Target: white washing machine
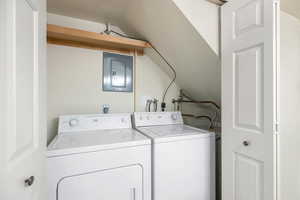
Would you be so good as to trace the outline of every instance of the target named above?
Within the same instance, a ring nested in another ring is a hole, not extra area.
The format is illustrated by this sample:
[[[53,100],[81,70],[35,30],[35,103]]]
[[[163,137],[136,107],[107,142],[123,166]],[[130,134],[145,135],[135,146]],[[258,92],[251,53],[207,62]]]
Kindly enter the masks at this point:
[[[99,114],[95,115],[84,115],[62,116],[59,119],[59,123],[58,134],[48,147],[47,156],[48,180],[48,200],[147,200],[151,200],[151,140],[132,128],[131,118],[131,114]]]
[[[134,113],[134,121],[136,129],[152,139],[152,156],[153,200],[215,200],[215,137],[214,133],[194,128],[183,124],[183,120],[180,112],[145,112],[141,113]]]

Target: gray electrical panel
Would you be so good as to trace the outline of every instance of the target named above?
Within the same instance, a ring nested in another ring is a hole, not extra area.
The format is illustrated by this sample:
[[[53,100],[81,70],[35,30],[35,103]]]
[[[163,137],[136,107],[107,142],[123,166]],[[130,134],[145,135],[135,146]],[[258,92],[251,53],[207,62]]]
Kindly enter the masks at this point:
[[[110,53],[104,52],[103,55],[103,91],[125,92],[132,92],[133,88],[133,57],[124,55]]]

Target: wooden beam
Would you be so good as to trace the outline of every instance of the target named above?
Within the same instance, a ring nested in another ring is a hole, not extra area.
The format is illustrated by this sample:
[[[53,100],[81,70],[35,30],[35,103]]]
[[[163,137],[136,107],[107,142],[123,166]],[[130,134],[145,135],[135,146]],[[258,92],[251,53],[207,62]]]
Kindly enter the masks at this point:
[[[91,45],[86,45],[88,44],[78,42],[63,40],[55,39],[47,37],[47,43],[50,44],[66,46],[81,48],[104,51],[108,52],[126,54],[132,54],[135,52],[140,56],[144,55],[144,50],[142,49],[138,49],[134,50],[130,49],[125,49],[109,48],[98,46],[100,45],[95,46]]]
[[[150,44],[144,41],[125,38],[119,37],[98,33],[81,30],[54,25],[48,24],[47,29],[47,37],[48,43],[60,45],[63,45],[76,47],[93,49],[114,51],[119,52],[128,53],[136,51],[139,55],[142,54],[144,48],[150,48],[151,46]]]
[[[102,47],[98,45],[88,45],[84,43],[71,41],[55,39],[47,37],[47,43],[50,44],[66,46],[81,48],[89,49],[94,50],[104,51],[108,52],[126,54],[134,54],[136,51],[136,54],[140,56],[144,55],[144,50],[142,49],[122,49],[112,48]]]
[[[228,1],[224,0],[207,0],[207,1],[215,4],[221,6]]]

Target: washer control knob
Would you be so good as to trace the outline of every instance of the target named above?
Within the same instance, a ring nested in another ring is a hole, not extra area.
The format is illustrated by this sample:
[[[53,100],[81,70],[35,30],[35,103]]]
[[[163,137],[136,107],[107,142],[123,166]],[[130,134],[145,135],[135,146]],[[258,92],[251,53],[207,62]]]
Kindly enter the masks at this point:
[[[175,120],[179,119],[178,118],[177,114],[172,114],[171,117],[171,119],[175,121]]]
[[[243,142],[244,147],[245,146],[249,146],[250,144],[250,142],[246,140],[244,141]]]
[[[79,122],[77,119],[72,119],[69,121],[69,125],[72,127],[77,126]]]
[[[24,181],[25,182],[25,186],[29,187],[30,186],[34,183],[35,177],[34,176],[30,176],[29,178]]]

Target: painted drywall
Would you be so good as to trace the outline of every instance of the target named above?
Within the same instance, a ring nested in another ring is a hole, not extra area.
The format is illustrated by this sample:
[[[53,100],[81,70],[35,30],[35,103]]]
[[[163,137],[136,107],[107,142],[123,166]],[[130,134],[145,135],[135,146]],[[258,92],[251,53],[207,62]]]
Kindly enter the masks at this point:
[[[102,23],[93,22],[93,21],[84,20],[79,18],[75,18],[62,15],[52,14],[54,13],[48,13],[47,18],[48,25],[49,24],[53,24],[67,27],[85,30],[88,31],[101,33],[106,29],[106,25]],[[124,34],[124,33],[119,27],[112,25],[111,24],[111,28],[116,31]]]
[[[146,55],[136,57],[136,64],[135,68],[136,80],[136,88],[135,93],[128,93],[102,92],[102,51],[98,51],[86,49],[54,45],[48,45],[48,137],[48,142],[54,137],[57,131],[58,115],[71,114],[101,113],[103,104],[109,104],[111,107],[111,112],[123,112],[144,111],[146,100],[156,98],[160,101],[163,92],[170,82],[169,76]],[[48,14],[48,23],[60,25],[92,31],[100,32],[106,27],[102,24],[58,15]],[[174,84],[170,89],[166,97],[167,109],[172,110],[172,106],[171,99],[177,97],[180,89]]]
[[[219,6],[218,6],[207,1],[197,0],[173,0],[177,7],[181,10],[184,15],[190,22],[203,38],[206,41],[216,54],[219,54]]]
[[[280,0],[280,5],[282,10],[287,13],[293,16],[298,18],[299,20],[300,18],[300,1],[298,0]]]
[[[133,0],[134,4],[130,8],[125,16],[129,27],[133,27],[135,31],[147,39],[173,64],[178,76],[176,82],[180,88],[184,89],[196,99],[207,99],[216,101],[220,104],[221,86],[221,70],[219,58],[217,54],[212,49],[186,17],[173,1],[169,0],[162,1],[160,0],[154,0],[150,1],[146,0]]]
[[[71,17],[83,19],[100,23],[104,23],[109,22],[112,24],[119,26],[124,23],[124,13],[129,6],[131,5],[131,1],[117,0],[60,0],[47,0],[47,6],[48,12],[60,15],[70,16]]]
[[[279,139],[280,161],[279,172],[280,188],[279,192],[280,196],[280,200],[296,200],[300,199],[300,165],[299,154],[300,150],[299,146],[300,142],[300,136],[299,132],[300,128],[300,120],[299,116],[300,104],[300,29],[300,20],[283,12],[281,14],[281,55],[280,78],[280,124],[279,131],[280,129]]]
[[[165,91],[166,87],[170,82],[169,76],[146,55],[145,56],[137,57],[136,64],[136,111],[145,111],[145,103],[147,99],[152,99],[156,98],[161,102],[163,91]],[[169,91],[166,96],[167,104],[167,110],[174,110],[173,105],[170,101],[174,98],[177,98],[179,94],[179,88],[175,85],[169,89]],[[160,110],[160,106],[158,109]]]
[[[112,0],[108,1],[102,0],[87,0],[83,1],[79,0],[52,0],[48,2],[48,10],[53,13],[100,22],[109,22],[119,27],[128,34],[133,34],[148,40],[175,66],[178,77],[176,81],[179,87],[184,89],[195,98],[205,100],[207,99],[216,101],[220,104],[221,88],[221,67],[217,53],[218,45],[218,7],[203,0],[196,1],[192,0],[132,0],[128,1],[120,0]],[[168,69],[155,55],[152,51],[145,52],[165,71],[172,76]]]

